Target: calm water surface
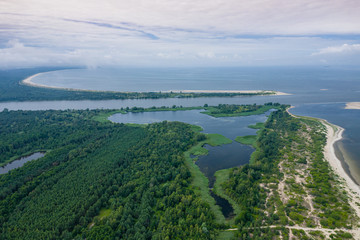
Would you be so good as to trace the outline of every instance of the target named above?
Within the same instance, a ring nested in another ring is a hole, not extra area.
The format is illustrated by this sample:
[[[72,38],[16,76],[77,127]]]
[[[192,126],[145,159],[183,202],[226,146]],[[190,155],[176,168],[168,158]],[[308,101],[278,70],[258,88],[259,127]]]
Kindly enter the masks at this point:
[[[38,159],[44,156],[45,154],[45,152],[37,152],[28,156],[22,157],[21,158],[14,161],[2,167],[0,167],[0,174],[4,174],[9,172],[11,170],[21,167],[27,162],[29,161]]]
[[[180,121],[201,126],[204,133],[217,133],[234,140],[237,136],[252,135],[256,134],[256,130],[248,128],[248,125],[254,124],[258,122],[265,122],[270,111],[264,114],[239,117],[232,117],[216,118],[200,113],[204,110],[193,110],[189,111],[167,111],[119,114],[112,115],[108,120],[119,123],[135,123],[139,124],[159,122],[166,120],[169,121]],[[251,155],[254,150],[252,147],[238,143],[234,141],[233,143],[215,147],[205,146],[209,151],[209,154],[204,156],[200,156],[196,162],[200,169],[209,180],[209,188],[213,187],[215,180],[214,173],[219,170],[235,167],[248,163]],[[221,208],[224,215],[227,218],[231,217],[233,213],[233,209],[228,201],[214,194],[211,189],[211,193],[217,203]]]

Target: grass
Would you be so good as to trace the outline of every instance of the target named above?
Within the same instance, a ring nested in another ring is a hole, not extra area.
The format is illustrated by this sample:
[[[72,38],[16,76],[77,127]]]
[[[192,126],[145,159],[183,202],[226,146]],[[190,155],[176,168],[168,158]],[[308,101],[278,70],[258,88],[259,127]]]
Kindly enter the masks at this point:
[[[98,216],[100,219],[101,220],[106,217],[110,215],[112,211],[111,209],[107,209],[103,208],[104,209],[101,209]]]
[[[94,226],[96,221],[100,221],[109,216],[112,212],[112,210],[110,209],[103,208],[101,209],[100,210],[99,215],[98,215],[94,217],[92,222],[89,225],[88,223],[88,227],[89,229]]]
[[[219,134],[207,134],[208,139],[204,141],[208,144],[212,146],[219,146],[224,144],[228,144],[232,143],[232,140]]]
[[[225,193],[224,189],[221,186],[221,185],[229,180],[229,174],[232,169],[231,168],[229,169],[225,169],[216,171],[215,174],[216,180],[214,184],[213,192],[217,195],[227,200],[232,206],[234,210],[235,215],[238,215],[241,211],[241,209],[237,203]],[[235,217],[228,222],[228,223],[232,225],[234,224],[234,221]]]
[[[248,128],[257,129],[264,129],[265,128],[265,124],[261,122],[258,123],[254,124],[256,125],[249,125]]]
[[[254,144],[255,144],[258,137],[257,135],[248,135],[246,136],[238,136],[235,138],[235,142],[236,141],[243,144],[247,145],[251,145],[254,146]]]
[[[104,113],[102,113],[93,117],[92,119],[95,121],[97,121],[102,122],[102,123],[110,121],[107,119],[112,115],[117,113],[121,113],[125,114],[126,112],[122,110],[115,110],[110,112]]]
[[[215,220],[216,218],[217,223],[222,224],[226,223],[225,218],[221,211],[220,206],[216,205],[216,201],[214,199],[210,194],[209,189],[209,182],[205,175],[200,171],[199,167],[195,164],[196,158],[191,158],[191,155],[199,156],[208,154],[208,150],[202,147],[206,144],[213,146],[217,146],[225,144],[229,144],[233,141],[219,134],[206,134],[206,139],[200,142],[184,153],[185,158],[185,162],[193,177],[191,185],[192,185],[196,193],[200,195],[202,199],[208,203],[212,211],[215,215]],[[202,130],[202,128],[193,124],[191,127],[196,133]]]
[[[191,185],[193,186],[195,193],[200,195],[203,200],[209,204],[211,210],[214,214],[215,216],[216,222],[220,224],[224,224],[225,222],[225,218],[221,211],[220,207],[217,205],[214,199],[210,194],[208,184],[209,186],[209,182],[205,175],[201,172],[199,168],[195,163],[194,158],[193,160],[190,156],[192,149],[188,150],[190,151],[185,152],[185,162],[193,177]],[[201,147],[201,142],[194,147]]]
[[[193,130],[195,132],[199,132],[203,131],[203,128],[201,126],[195,125],[190,125],[191,130]]]
[[[204,139],[206,140],[200,142],[189,150],[189,154],[197,156],[206,155],[208,154],[208,150],[202,146],[206,145],[204,144],[208,144],[211,146],[219,146],[224,144],[228,144],[232,143],[232,140],[223,136],[219,134],[206,134],[207,139]],[[197,126],[193,128],[197,131],[199,130],[199,126]]]
[[[223,231],[221,232],[220,232],[216,239],[219,240],[224,240],[233,239],[234,237],[234,235],[235,231]]]

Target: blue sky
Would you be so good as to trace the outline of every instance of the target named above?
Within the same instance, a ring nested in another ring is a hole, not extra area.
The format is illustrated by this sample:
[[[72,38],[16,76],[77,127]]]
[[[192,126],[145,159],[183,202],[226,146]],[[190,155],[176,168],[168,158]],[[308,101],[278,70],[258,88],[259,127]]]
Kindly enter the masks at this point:
[[[0,68],[76,65],[91,67],[106,66],[250,66],[277,65],[360,65],[360,0],[254,0],[250,1],[238,0],[221,1],[217,0],[158,0],[154,1],[136,0],[50,0],[0,0]]]

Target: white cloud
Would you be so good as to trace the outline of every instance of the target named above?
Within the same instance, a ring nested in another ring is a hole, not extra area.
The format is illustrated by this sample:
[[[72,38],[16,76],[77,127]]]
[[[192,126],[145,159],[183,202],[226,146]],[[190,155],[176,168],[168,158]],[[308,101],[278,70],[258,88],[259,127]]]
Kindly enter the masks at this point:
[[[344,44],[340,46],[334,46],[320,49],[319,51],[312,54],[314,56],[318,55],[331,54],[335,54],[354,53],[360,53],[360,44]]]
[[[122,0],[51,0],[10,0],[0,1],[0,67],[24,66],[57,65],[153,65],[202,65],[217,64],[222,65],[260,64],[311,64],[314,60],[309,56],[337,50],[330,48],[322,49],[322,46],[340,46],[343,52],[354,51],[358,43],[355,36],[360,35],[360,2],[356,0],[294,0],[290,1],[278,0],[255,0],[249,1],[229,0],[225,1],[211,0],[159,0],[155,1],[137,0],[126,1]],[[324,34],[341,36],[333,39],[318,36]],[[345,41],[341,34],[346,34],[347,46],[341,46]]]

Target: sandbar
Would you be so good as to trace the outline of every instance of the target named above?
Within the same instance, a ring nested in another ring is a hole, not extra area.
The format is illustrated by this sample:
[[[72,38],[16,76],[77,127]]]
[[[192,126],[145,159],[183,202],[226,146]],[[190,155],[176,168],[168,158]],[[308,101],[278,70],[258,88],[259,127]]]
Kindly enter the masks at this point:
[[[259,94],[264,93],[262,94],[281,95],[290,95],[292,94],[277,91],[263,90],[170,90],[165,92],[184,93],[238,93],[249,94],[247,93],[254,94]]]
[[[360,102],[349,102],[347,103],[346,104],[345,109],[360,109]]]
[[[178,93],[225,93],[256,94],[264,94],[275,95],[292,95],[287,93],[277,91],[263,90],[169,90],[167,91],[156,91],[158,92],[171,93],[169,92]],[[72,91],[76,91],[97,92],[121,92],[119,91],[110,91],[94,90],[78,89],[72,88],[68,88],[56,86],[46,85],[33,82],[32,79],[44,73],[37,73],[21,81],[22,84],[29,86],[42,88],[57,89]]]

